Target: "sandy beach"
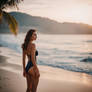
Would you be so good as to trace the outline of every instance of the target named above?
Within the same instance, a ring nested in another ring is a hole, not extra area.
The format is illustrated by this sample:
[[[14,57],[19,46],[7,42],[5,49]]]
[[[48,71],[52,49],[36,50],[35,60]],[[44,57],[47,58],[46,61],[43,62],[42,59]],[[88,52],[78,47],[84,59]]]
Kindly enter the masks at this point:
[[[68,71],[63,69],[55,68],[54,68],[47,66],[38,65],[38,67],[40,71],[40,78],[37,90],[37,92],[92,92],[92,75],[90,75],[83,73]],[[23,77],[22,72],[22,56],[18,53],[15,52],[15,51],[5,47],[0,47],[0,92],[25,92],[26,90],[26,78]]]

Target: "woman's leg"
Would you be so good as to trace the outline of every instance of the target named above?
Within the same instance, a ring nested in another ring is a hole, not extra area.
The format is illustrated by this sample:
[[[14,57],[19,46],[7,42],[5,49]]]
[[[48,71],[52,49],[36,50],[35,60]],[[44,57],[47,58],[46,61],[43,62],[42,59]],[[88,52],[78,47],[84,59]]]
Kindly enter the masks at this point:
[[[32,77],[32,92],[36,92],[35,81],[35,77],[33,75]]]
[[[26,92],[32,92],[32,80],[30,75],[28,73],[26,77],[27,83],[27,88]]]
[[[39,78],[40,76],[36,77],[35,78],[35,89],[37,92],[37,87],[39,82]]]
[[[29,80],[28,73],[26,76],[27,88],[26,92],[29,92]]]
[[[32,89],[31,87],[32,91],[32,92],[36,92],[37,90],[38,83],[39,81],[39,77],[36,77],[36,71],[35,73],[34,68],[31,68],[30,72],[29,73],[29,79],[30,77],[29,82],[30,80],[32,84],[31,85]]]
[[[37,88],[39,81],[39,79],[40,75],[37,77],[35,77],[35,82],[34,80],[35,84],[35,89],[37,92]],[[36,74],[35,73],[35,75],[36,75]]]
[[[35,78],[35,73],[33,69],[31,69],[30,72],[29,76],[30,74],[30,79],[32,83],[32,92],[36,92],[36,88],[35,83],[36,79]]]
[[[38,83],[39,81],[39,77],[41,76],[36,77],[36,73],[34,69],[33,72],[34,70],[34,75],[32,79],[33,80],[33,84],[34,92],[38,91],[37,90]]]

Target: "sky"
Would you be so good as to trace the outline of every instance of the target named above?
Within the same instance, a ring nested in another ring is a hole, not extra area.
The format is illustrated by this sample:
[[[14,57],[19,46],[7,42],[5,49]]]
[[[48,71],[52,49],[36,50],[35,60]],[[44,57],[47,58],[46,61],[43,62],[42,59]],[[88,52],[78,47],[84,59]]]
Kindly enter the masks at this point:
[[[83,23],[92,25],[92,0],[25,0],[19,4],[19,10],[17,10],[15,11],[22,12],[35,16],[47,17],[51,19],[55,20],[59,22],[70,22]],[[7,11],[13,11],[16,9],[10,9]]]

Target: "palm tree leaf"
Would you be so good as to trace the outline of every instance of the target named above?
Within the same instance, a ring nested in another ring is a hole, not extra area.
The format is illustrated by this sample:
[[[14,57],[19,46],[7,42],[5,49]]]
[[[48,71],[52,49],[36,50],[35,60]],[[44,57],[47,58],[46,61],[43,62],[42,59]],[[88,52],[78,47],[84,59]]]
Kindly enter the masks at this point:
[[[22,1],[24,0],[0,0],[0,8],[3,9],[7,7],[16,7],[17,9],[17,5]]]
[[[13,34],[17,35],[18,31],[18,24],[15,18],[8,13],[4,11],[3,12],[3,16],[4,18],[8,24],[10,29]]]
[[[2,20],[2,11],[0,9],[0,24]]]

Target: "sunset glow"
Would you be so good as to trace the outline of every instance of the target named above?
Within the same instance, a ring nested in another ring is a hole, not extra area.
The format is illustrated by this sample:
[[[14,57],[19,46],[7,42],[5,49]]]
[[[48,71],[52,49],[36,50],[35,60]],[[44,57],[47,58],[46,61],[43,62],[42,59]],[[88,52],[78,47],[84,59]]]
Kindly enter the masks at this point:
[[[73,22],[84,23],[92,25],[92,16],[91,18],[92,14],[91,12],[92,10],[92,1],[90,0],[49,0],[51,1],[47,0],[33,0],[35,1],[29,0],[24,0],[24,2],[22,2],[19,6],[19,12],[22,12],[27,13],[34,16],[48,17],[48,18],[61,22]],[[10,10],[8,11],[12,11],[14,10]]]

